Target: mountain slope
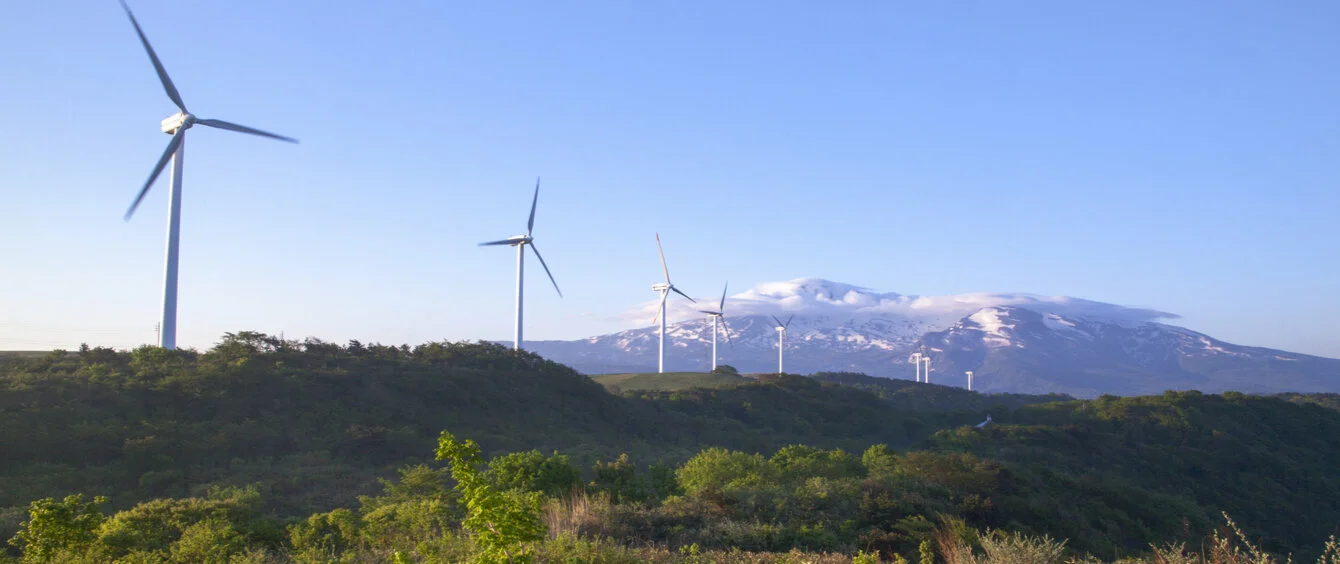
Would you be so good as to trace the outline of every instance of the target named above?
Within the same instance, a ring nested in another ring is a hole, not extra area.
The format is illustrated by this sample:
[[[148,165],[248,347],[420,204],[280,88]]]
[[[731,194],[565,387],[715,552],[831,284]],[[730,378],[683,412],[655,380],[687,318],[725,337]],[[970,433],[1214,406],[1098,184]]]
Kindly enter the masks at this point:
[[[1126,395],[1158,393],[1168,389],[1198,389],[1203,391],[1298,392],[1340,391],[1340,360],[1234,345],[1162,321],[1177,318],[1173,314],[1066,297],[1045,297],[1026,294],[976,294],[924,297],[888,293],[817,279],[763,284],[726,300],[727,325],[718,337],[719,361],[745,372],[777,372],[778,334],[771,316],[795,316],[786,336],[785,371],[795,373],[846,371],[911,380],[916,370],[908,362],[908,354],[924,349],[931,357],[932,383],[966,386],[964,371],[974,370],[976,389],[993,392],[1062,393],[1086,398],[1106,393]],[[586,373],[645,372],[656,367],[657,329],[645,327],[574,341],[528,342],[527,348]],[[686,302],[671,301],[669,319],[676,320],[667,331],[666,368],[672,371],[706,371],[710,366],[712,324]],[[631,319],[651,318],[650,305],[629,313]]]

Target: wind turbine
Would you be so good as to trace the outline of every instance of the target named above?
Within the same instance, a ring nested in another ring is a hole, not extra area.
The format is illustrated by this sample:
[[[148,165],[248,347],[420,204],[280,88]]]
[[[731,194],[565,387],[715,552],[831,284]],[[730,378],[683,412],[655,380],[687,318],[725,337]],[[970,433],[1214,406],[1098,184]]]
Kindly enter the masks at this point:
[[[658,312],[652,322],[654,326],[659,318],[660,323],[658,363],[658,373],[664,373],[665,340],[666,332],[666,304],[670,291],[674,292],[694,303],[698,303],[674,286],[670,280],[658,232],[656,238],[665,280],[664,284],[658,283],[653,285],[652,290],[660,293],[661,297]]]
[[[216,119],[201,119],[188,111],[180,95],[127,4],[122,0],[121,4],[141,41],[169,98],[180,111],[161,121],[161,131],[173,136],[142,188],[123,217],[128,222],[154,182],[171,160],[172,166],[168,225],[163,308],[159,337],[160,346],[167,349],[175,349],[179,242],[185,132],[193,126],[200,125],[270,138],[297,144],[295,139]]]
[[[924,373],[925,383],[930,383],[931,363],[931,358],[929,355],[923,354],[922,359],[925,365],[925,369]]]
[[[523,342],[523,292],[525,247],[530,244],[551,282],[561,299],[562,295],[552,275],[535,245],[532,235],[540,182],[538,176],[527,226],[527,233],[502,240],[480,243],[480,246],[506,245],[517,247],[516,318],[514,340],[514,350],[520,350]]]
[[[713,324],[712,357],[711,365],[714,372],[717,365],[717,332],[718,322],[723,325],[726,325],[727,332],[725,333],[727,342],[730,343],[729,334],[729,329],[724,320],[724,302],[728,285],[728,283],[723,289],[722,297],[719,306],[716,311],[704,310],[698,310],[702,313],[708,314]]]
[[[914,363],[916,371],[916,382],[921,382],[921,362],[923,355],[921,352],[914,352],[908,357],[908,362]]]
[[[972,390],[974,371],[966,371],[965,373],[967,377],[968,381],[968,390],[970,391]]]
[[[778,373],[783,374],[783,361],[784,339],[787,328],[794,317],[794,315],[790,316],[786,322],[784,323],[774,315],[773,318],[777,324],[776,329],[778,331],[779,339],[779,368]]]

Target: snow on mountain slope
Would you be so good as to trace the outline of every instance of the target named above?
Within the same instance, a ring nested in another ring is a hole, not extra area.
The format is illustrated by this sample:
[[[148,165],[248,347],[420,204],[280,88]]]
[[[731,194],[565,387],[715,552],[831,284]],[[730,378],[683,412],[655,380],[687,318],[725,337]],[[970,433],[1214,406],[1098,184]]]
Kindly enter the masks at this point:
[[[1177,317],[1169,313],[1073,298],[986,292],[951,296],[908,296],[818,279],[764,283],[726,298],[726,325],[718,341],[718,360],[746,372],[776,372],[778,336],[771,316],[795,316],[786,337],[786,372],[855,371],[877,376],[911,378],[915,370],[906,360],[911,351],[925,350],[932,358],[932,382],[966,386],[963,370],[974,370],[976,388],[988,391],[1057,392],[1086,396],[1102,393],[1158,393],[1168,389],[1267,391],[1340,391],[1340,361],[1228,344],[1190,330],[1159,322]],[[526,344],[532,351],[590,373],[656,370],[657,328],[645,326],[577,341],[544,341]],[[666,370],[707,370],[710,366],[712,323],[686,300],[669,301]],[[626,313],[629,321],[645,323],[654,316],[658,301],[649,301]],[[703,303],[713,303],[720,297],[707,297]]]
[[[1174,319],[1176,315],[1154,310],[1134,308],[1061,296],[1050,297],[1018,293],[981,293],[944,296],[915,296],[881,292],[857,286],[813,278],[802,278],[789,281],[764,283],[727,298],[726,305],[728,315],[794,315],[807,317],[848,318],[872,317],[914,319],[933,327],[945,328],[962,318],[984,308],[1003,306],[1018,307],[1065,316],[1096,317],[1122,324],[1137,324],[1160,319]],[[670,320],[699,317],[696,305],[682,300],[672,300],[667,304]],[[625,313],[625,318],[634,322],[652,319],[660,300],[650,300]],[[704,298],[706,303],[716,303],[717,297]]]

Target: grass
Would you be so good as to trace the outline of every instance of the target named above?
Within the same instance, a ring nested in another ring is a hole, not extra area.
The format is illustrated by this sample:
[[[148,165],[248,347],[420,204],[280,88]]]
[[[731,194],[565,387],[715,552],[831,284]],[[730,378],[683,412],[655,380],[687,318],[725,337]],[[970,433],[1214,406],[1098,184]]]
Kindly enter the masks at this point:
[[[728,388],[735,387],[753,380],[743,376],[718,373],[686,372],[673,372],[669,373],[633,373],[594,375],[590,377],[613,392],[624,391],[673,391],[694,388]]]

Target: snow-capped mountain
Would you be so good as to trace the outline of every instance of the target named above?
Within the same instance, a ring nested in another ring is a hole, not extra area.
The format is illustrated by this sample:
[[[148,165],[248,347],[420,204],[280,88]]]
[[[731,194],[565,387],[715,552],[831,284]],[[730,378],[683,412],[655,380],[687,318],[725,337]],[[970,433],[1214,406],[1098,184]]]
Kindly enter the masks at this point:
[[[1057,392],[1086,397],[1101,394],[1149,394],[1171,389],[1196,389],[1208,392],[1340,391],[1340,360],[1234,345],[1162,321],[1177,318],[1173,314],[1066,297],[1048,297],[1025,294],[972,294],[932,297],[899,295],[818,279],[801,279],[764,284],[726,299],[726,324],[718,338],[718,361],[746,372],[776,372],[778,336],[772,316],[795,316],[786,335],[786,372],[853,371],[878,376],[913,379],[914,369],[907,359],[911,352],[924,351],[931,356],[931,383],[966,386],[965,370],[974,370],[976,390],[1038,393]],[[575,341],[540,341],[526,344],[530,350],[588,373],[653,371],[656,365],[657,329],[649,326]],[[710,365],[712,323],[685,300],[670,300],[668,328],[666,370],[707,370]],[[627,313],[630,320],[650,321],[659,302],[649,302]]]

